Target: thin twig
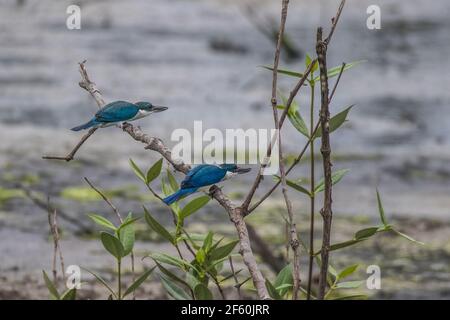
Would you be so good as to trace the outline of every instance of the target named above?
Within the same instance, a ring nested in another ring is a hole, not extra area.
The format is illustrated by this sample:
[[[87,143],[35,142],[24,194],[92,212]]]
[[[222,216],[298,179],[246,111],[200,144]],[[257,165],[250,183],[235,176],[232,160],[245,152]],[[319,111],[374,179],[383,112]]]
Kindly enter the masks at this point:
[[[235,283],[235,287],[237,291],[239,300],[242,300],[242,296],[239,283],[234,267],[231,255],[227,258],[229,258],[229,262],[230,266],[233,276]]]
[[[77,152],[83,144],[87,141],[89,137],[93,135],[97,128],[91,128],[81,139],[75,147],[65,156],[43,156],[42,158],[46,160],[62,160],[68,162],[74,159],[74,157]]]
[[[49,197],[48,200],[48,220],[54,244],[53,260],[52,265],[53,281],[56,286],[57,282],[57,266],[56,268],[57,260],[57,256],[59,256],[60,263],[62,276],[62,279],[65,280],[65,270],[64,261],[59,241],[60,241],[57,218],[57,213],[56,209],[52,208],[51,209]]]

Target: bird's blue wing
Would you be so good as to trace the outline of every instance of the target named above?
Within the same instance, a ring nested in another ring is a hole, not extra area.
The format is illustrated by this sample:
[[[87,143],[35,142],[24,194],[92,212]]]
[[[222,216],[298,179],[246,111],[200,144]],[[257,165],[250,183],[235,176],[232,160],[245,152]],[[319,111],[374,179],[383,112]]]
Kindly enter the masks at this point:
[[[215,165],[199,165],[188,172],[187,176],[183,181],[181,185],[182,188],[191,188],[193,187],[198,188],[214,184],[220,182],[224,177],[227,171]]]
[[[102,122],[115,122],[126,121],[132,119],[138,113],[139,109],[136,105],[125,101],[116,101],[111,103],[110,103],[98,111],[95,115],[95,120]]]

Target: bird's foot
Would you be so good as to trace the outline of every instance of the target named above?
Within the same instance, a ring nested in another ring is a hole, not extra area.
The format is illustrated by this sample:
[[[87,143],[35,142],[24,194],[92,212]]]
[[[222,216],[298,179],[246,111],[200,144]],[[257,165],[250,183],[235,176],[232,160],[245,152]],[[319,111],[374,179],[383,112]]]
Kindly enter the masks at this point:
[[[222,188],[217,186],[218,185],[214,185],[212,186],[211,186],[208,192],[208,195],[212,198],[214,195],[218,190],[222,190]]]

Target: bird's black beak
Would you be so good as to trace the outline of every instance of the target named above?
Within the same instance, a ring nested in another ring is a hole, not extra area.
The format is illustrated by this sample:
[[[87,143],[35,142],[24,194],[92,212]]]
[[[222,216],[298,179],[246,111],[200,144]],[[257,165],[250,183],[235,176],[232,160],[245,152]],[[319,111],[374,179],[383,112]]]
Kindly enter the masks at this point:
[[[252,168],[241,168],[239,167],[234,170],[235,173],[240,174],[246,173],[252,170],[250,169]]]
[[[162,106],[156,106],[154,104],[151,110],[152,111],[156,113],[156,112],[160,112],[164,111],[168,109],[168,107]]]

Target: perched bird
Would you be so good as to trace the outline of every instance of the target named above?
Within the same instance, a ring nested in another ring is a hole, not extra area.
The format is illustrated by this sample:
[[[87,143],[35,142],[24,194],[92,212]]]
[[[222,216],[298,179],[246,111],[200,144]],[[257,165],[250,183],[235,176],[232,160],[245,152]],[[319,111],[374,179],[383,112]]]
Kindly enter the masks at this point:
[[[185,178],[182,182],[179,190],[173,194],[163,199],[164,202],[169,205],[188,195],[196,192],[200,188],[215,184],[227,179],[238,174],[249,172],[251,168],[240,168],[234,164],[225,164],[219,165],[203,164],[195,167],[188,172]]]
[[[86,123],[70,129],[74,131],[78,131],[94,127],[105,127],[117,124],[118,123],[127,121],[131,121],[142,118],[152,113],[164,111],[168,109],[167,107],[153,105],[148,102],[140,102],[132,103],[124,101],[116,101],[108,104],[99,110],[91,120]]]

